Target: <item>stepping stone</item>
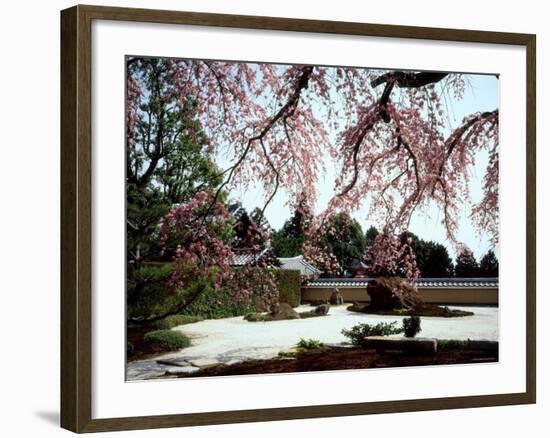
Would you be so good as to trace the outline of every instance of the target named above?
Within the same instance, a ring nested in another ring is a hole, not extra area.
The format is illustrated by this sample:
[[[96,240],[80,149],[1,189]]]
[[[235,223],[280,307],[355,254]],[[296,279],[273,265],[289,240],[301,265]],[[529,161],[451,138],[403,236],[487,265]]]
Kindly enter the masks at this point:
[[[186,366],[182,367],[174,366],[176,367],[171,367],[166,369],[165,373],[167,374],[165,375],[186,375],[193,374],[199,371],[201,369],[200,368],[192,366]]]
[[[154,361],[140,361],[138,362],[131,362],[127,364],[126,373],[126,378],[128,381],[141,380],[145,380],[160,377],[165,374],[165,368],[158,364]]]
[[[162,359],[155,361],[159,364],[163,365],[179,367],[184,367],[192,365],[187,361],[183,359],[175,358],[173,359]]]
[[[213,358],[200,358],[202,359],[198,359],[190,361],[191,365],[196,367],[203,368],[207,368],[216,366],[221,364],[219,361]]]

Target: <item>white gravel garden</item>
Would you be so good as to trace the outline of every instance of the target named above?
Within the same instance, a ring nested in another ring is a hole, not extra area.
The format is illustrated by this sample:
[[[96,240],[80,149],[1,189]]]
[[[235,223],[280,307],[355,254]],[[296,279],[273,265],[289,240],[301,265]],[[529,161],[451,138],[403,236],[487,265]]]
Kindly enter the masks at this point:
[[[372,323],[397,321],[400,325],[402,318],[395,316],[385,316],[351,312],[346,309],[347,305],[331,306],[328,316],[323,317],[264,322],[249,322],[240,317],[206,320],[173,328],[183,333],[191,339],[191,346],[179,351],[167,353],[149,360],[131,362],[127,364],[127,380],[139,380],[158,377],[167,373],[192,372],[200,367],[221,364],[231,364],[254,359],[269,359],[277,356],[279,352],[291,349],[301,338],[318,340],[328,345],[342,344],[349,340],[340,332],[360,323]],[[498,341],[498,307],[488,307],[453,306],[449,308],[474,312],[473,316],[451,318],[437,317],[421,317],[421,336],[441,339]],[[312,306],[301,306],[294,310],[301,312],[312,310]]]

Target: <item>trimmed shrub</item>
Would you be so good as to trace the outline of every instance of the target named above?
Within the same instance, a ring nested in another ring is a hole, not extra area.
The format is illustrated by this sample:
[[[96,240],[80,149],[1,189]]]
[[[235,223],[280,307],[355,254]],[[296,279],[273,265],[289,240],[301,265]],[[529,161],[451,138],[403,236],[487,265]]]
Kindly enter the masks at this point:
[[[199,316],[189,315],[179,314],[181,315],[171,315],[165,318],[154,323],[154,328],[167,330],[177,326],[198,322],[203,320],[203,318]]]
[[[351,343],[358,346],[362,345],[365,337],[372,336],[388,336],[394,334],[398,334],[403,332],[403,328],[397,327],[396,328],[397,322],[386,323],[381,321],[379,324],[373,325],[365,323],[363,324],[358,324],[349,329],[344,329],[340,332],[345,336],[350,339]]]
[[[291,270],[279,269],[274,271],[279,291],[279,302],[283,303],[287,303],[293,307],[299,306],[301,302],[301,278],[300,271],[296,270]]]
[[[301,338],[297,345],[298,350],[303,351],[322,351],[326,350],[326,347],[324,343],[316,339],[311,339],[313,338],[307,339]]]
[[[157,344],[164,350],[169,351],[178,350],[189,346],[190,342],[189,338],[182,333],[178,331],[168,330],[154,330],[156,331],[149,332],[144,335],[144,342],[149,343],[153,343]]]
[[[421,330],[421,321],[420,317],[416,316],[411,316],[411,317],[403,319],[403,330],[405,337],[412,338],[416,336]]]

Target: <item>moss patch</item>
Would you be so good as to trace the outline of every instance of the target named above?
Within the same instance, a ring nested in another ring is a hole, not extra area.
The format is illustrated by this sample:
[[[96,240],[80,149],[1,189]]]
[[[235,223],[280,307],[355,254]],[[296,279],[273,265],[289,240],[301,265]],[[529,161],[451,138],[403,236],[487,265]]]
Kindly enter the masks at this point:
[[[157,346],[164,351],[172,351],[181,349],[190,346],[190,339],[181,332],[170,330],[157,330],[155,331],[149,332],[144,335],[143,340],[146,343],[156,347]]]

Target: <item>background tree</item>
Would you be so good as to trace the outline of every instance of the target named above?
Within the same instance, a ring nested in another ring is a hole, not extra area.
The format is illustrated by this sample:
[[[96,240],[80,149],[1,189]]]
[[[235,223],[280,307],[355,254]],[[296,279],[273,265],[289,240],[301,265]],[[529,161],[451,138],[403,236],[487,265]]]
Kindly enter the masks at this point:
[[[452,260],[445,246],[436,242],[430,241],[426,241],[420,238],[412,232],[407,231],[401,234],[401,238],[402,244],[405,244],[406,240],[410,239],[412,249],[415,255],[416,262],[420,275],[427,278],[448,277],[452,276],[454,272],[454,268]]]
[[[419,276],[419,272],[413,245],[413,237],[403,234],[399,237],[384,230],[377,234],[372,245],[368,249],[366,256],[367,268],[368,275],[372,277],[389,276],[396,276],[410,278],[415,278]]]
[[[262,184],[267,194],[262,212],[282,187],[297,203],[304,193],[312,210],[318,198],[317,184],[323,174],[324,162],[320,157],[331,157],[340,169],[335,186],[335,194],[325,211],[315,218],[312,227],[319,230],[330,213],[345,211],[349,213],[358,210],[367,193],[372,198],[370,214],[383,230],[371,248],[377,267],[388,258],[404,254],[408,249],[396,250],[400,234],[407,229],[414,212],[430,203],[440,208],[448,239],[458,247],[457,232],[464,205],[469,203],[471,170],[480,149],[488,152],[489,160],[483,186],[483,197],[477,205],[470,205],[474,225],[489,234],[495,244],[498,240],[498,128],[499,110],[471,113],[458,124],[451,122],[445,102],[461,100],[466,83],[462,75],[439,72],[396,71],[316,66],[257,64],[174,59],[169,61],[171,72],[166,79],[173,80],[179,106],[193,107],[216,152],[230,152],[231,162],[222,173],[223,180],[216,189],[213,203],[231,187]],[[132,104],[135,95],[129,83],[129,124],[137,114]],[[406,273],[415,273],[416,269],[406,269]]]
[[[466,248],[463,248],[456,258],[455,271],[456,277],[462,277],[466,278],[477,277],[479,274],[479,266],[472,251]]]
[[[365,236],[363,231],[361,225],[346,212],[331,214],[327,219],[322,229],[320,241],[326,252],[335,256],[345,273],[350,272],[355,261],[363,259],[365,251]]]
[[[375,226],[371,225],[368,229],[365,234],[365,242],[366,248],[369,248],[373,244],[376,237],[379,233],[377,228]]]
[[[499,273],[499,262],[493,250],[489,250],[482,258],[479,265],[479,275],[482,277],[498,277]]]
[[[177,309],[185,300],[181,295],[183,289],[167,285],[175,277],[172,268],[164,265],[143,265],[144,261],[171,261],[177,259],[178,242],[167,239],[161,241],[161,224],[172,208],[189,202],[199,193],[213,189],[221,183],[221,175],[211,159],[212,149],[201,127],[192,97],[181,101],[175,89],[173,66],[169,60],[146,58],[129,58],[127,62],[126,187],[127,211],[127,300],[131,317],[146,319]],[[194,286],[194,292],[204,291],[216,283],[217,277],[213,271],[203,271],[203,283],[189,283],[188,293]],[[221,202],[225,194],[220,193],[218,197]]]
[[[444,245],[431,241],[423,241],[423,253],[419,267],[422,277],[433,278],[450,277],[454,275],[454,267],[453,262],[446,247]]]
[[[496,244],[498,240],[498,148],[498,110],[471,113],[458,124],[451,124],[445,102],[462,99],[466,83],[462,75],[439,72],[394,71],[335,67],[235,63],[194,60],[172,60],[176,93],[181,103],[192,100],[209,136],[217,147],[228,147],[234,159],[224,172],[224,179],[216,191],[220,193],[237,185],[262,184],[267,194],[262,212],[281,187],[297,201],[304,192],[311,207],[317,200],[317,182],[322,174],[324,163],[319,158],[328,154],[340,168],[334,197],[316,220],[318,228],[329,213],[340,211],[352,212],[358,209],[366,194],[373,197],[370,214],[384,229],[384,236],[397,236],[407,229],[414,211],[432,202],[440,208],[448,239],[458,246],[457,230],[463,205],[469,202],[470,170],[479,151],[485,149],[490,157],[483,188],[484,196],[478,204],[472,206],[474,225],[489,234]],[[394,238],[380,239],[372,256],[384,258],[393,252]]]
[[[311,227],[311,221],[312,215],[304,196],[299,201],[295,208],[292,216],[286,221],[281,229],[273,232],[271,236],[271,242],[274,253],[277,257],[294,257],[303,254],[303,244],[305,243],[306,233]]]
[[[243,212],[235,219],[233,227],[234,235],[232,246],[238,253],[256,253],[265,247],[268,237],[263,231],[260,225],[258,225],[254,219],[243,208]]]
[[[160,222],[173,206],[188,201],[198,192],[212,189],[220,184],[221,177],[210,157],[211,148],[199,122],[192,98],[180,100],[175,88],[173,67],[169,60],[148,58],[130,58],[127,62],[127,130],[126,143],[127,165],[126,175],[127,189],[127,247],[128,261],[138,268],[143,260],[158,259],[160,254],[159,237]]]
[[[281,257],[293,257],[302,254],[302,246],[304,242],[304,232],[302,226],[302,213],[296,208],[292,217],[286,221],[281,229],[273,232],[271,238],[272,247],[276,256]]]

